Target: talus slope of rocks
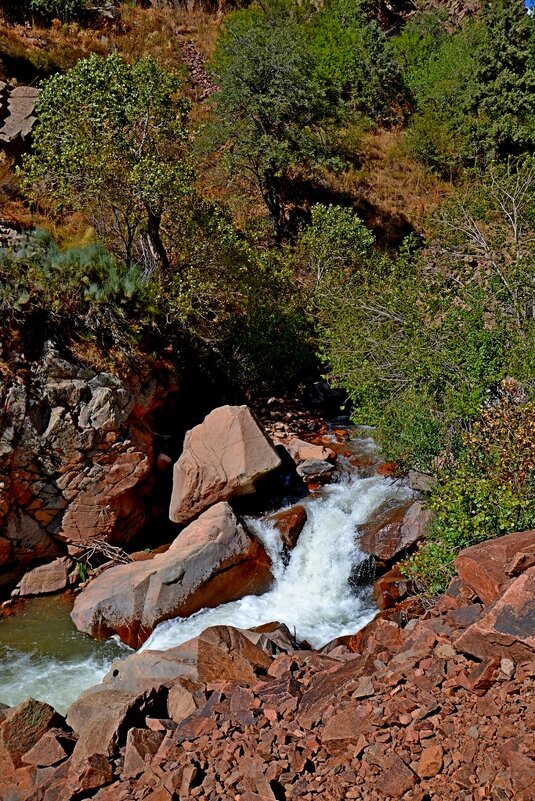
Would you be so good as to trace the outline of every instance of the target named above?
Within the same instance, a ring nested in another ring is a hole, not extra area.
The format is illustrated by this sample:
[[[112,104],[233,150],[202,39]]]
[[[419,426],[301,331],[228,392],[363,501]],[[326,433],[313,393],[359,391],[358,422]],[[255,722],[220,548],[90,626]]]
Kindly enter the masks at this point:
[[[62,721],[44,704],[33,717],[27,705],[0,712],[0,747],[7,763],[0,776],[0,791],[12,801],[74,801],[90,797],[98,801],[182,801],[188,799],[276,801],[280,799],[381,801],[388,799],[458,801],[534,801],[535,785],[535,615],[523,615],[534,603],[533,567],[524,565],[535,541],[534,531],[496,541],[495,553],[508,554],[500,568],[513,573],[502,585],[496,599],[486,603],[473,591],[470,572],[453,580],[446,594],[420,616],[401,624],[380,616],[354,636],[341,638],[318,652],[298,648],[286,628],[275,624],[244,632],[225,626],[213,626],[191,641],[166,652],[144,651],[114,664],[104,683],[84,693]],[[502,650],[476,657],[469,633],[475,630],[495,648],[494,637],[508,634],[510,651],[502,641]],[[507,607],[507,633],[499,619]],[[23,737],[19,742],[12,735],[17,729]]]

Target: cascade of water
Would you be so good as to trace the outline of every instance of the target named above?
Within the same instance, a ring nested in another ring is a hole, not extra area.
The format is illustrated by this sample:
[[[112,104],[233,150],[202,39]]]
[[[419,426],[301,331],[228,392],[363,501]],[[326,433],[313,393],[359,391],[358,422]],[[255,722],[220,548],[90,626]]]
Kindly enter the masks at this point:
[[[223,624],[245,629],[273,621],[285,623],[302,640],[306,640],[314,647],[319,647],[335,637],[355,632],[369,621],[376,613],[367,588],[356,594],[349,581],[351,575],[366,556],[358,547],[357,527],[366,521],[377,507],[386,500],[404,500],[410,497],[410,490],[387,478],[375,476],[369,478],[357,478],[328,486],[318,498],[305,500],[308,519],[287,565],[282,560],[280,538],[274,530],[260,521],[248,520],[249,525],[264,543],[273,561],[274,582],[271,589],[262,596],[249,596],[213,609],[203,610],[188,618],[180,618],[160,623],[142,649],[166,650],[197,635],[208,626]]]
[[[262,596],[249,596],[213,609],[203,610],[189,618],[179,618],[161,623],[142,648],[165,650],[192,638],[210,625],[225,624],[244,629],[275,621],[284,622],[299,640],[306,640],[314,647],[319,647],[338,636],[354,633],[371,620],[376,612],[368,586],[356,591],[349,580],[367,557],[359,550],[357,527],[368,520],[378,506],[386,501],[401,503],[411,496],[410,490],[391,479],[378,476],[357,479],[354,475],[343,477],[340,482],[325,487],[320,495],[305,500],[308,519],[288,562],[283,559],[282,545],[278,532],[263,521],[248,519],[248,525],[263,542],[272,559],[274,579],[271,589]],[[53,599],[36,601],[41,612],[28,608],[29,623],[19,627],[17,617],[3,622],[0,640],[0,701],[12,705],[30,696],[47,701],[63,713],[84,689],[99,682],[108,669],[113,658],[130,650],[116,642],[98,643],[74,631],[66,609],[61,611]],[[55,613],[59,621],[50,625]]]

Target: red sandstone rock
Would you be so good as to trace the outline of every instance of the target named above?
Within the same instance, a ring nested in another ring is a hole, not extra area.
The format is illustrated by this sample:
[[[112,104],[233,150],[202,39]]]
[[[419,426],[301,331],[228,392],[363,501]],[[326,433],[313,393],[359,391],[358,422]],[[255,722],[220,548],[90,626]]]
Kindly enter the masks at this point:
[[[259,594],[267,589],[272,579],[269,559],[262,545],[237,519],[228,504],[220,503],[208,510],[182,532],[166,552],[147,562],[137,562],[112,568],[101,574],[77,597],[72,614],[73,621],[80,630],[97,637],[105,637],[116,633],[128,644],[134,647],[141,645],[159,622],[178,616],[186,616],[205,607],[211,607],[250,594]]]
[[[297,543],[300,534],[307,520],[307,515],[306,510],[302,505],[297,505],[268,516],[266,520],[273,523],[280,533],[282,540],[288,549],[293,549]]]
[[[33,765],[37,767],[47,767],[56,765],[66,759],[73,750],[75,742],[73,737],[62,730],[52,729],[45,733],[33,747],[21,757],[24,764]]]
[[[119,746],[125,743],[127,730],[142,720],[147,714],[152,713],[160,699],[157,691],[137,692],[108,688],[105,684],[85,691],[75,703],[71,705],[67,713],[67,723],[79,737],[71,759],[71,764],[83,764],[85,760],[95,755],[104,755],[107,759],[116,756]]]
[[[198,646],[197,669],[200,682],[206,683],[229,680],[236,680],[248,683],[254,683],[258,680],[258,676],[266,673],[273,659],[251,642],[240,630],[227,626],[215,626],[205,630],[198,638]]]
[[[167,701],[167,706],[169,718],[176,723],[179,723],[206,703],[206,698],[203,689],[203,685],[199,682],[184,678],[177,681],[170,689]]]
[[[418,775],[422,778],[430,778],[436,776],[442,770],[443,762],[443,749],[441,745],[433,745],[424,749],[420,758],[417,770]]]
[[[382,576],[374,583],[373,596],[378,608],[381,610],[389,609],[415,590],[413,582],[401,573],[400,567],[397,565]]]
[[[431,512],[423,506],[421,501],[407,503],[394,509],[389,504],[379,509],[371,521],[359,527],[359,545],[364,552],[383,560],[388,560],[414,545],[425,535],[431,519]]]
[[[144,771],[147,766],[147,761],[157,753],[164,736],[164,732],[159,732],[138,728],[132,728],[128,730],[126,741],[123,774],[127,778],[137,778]]]
[[[458,649],[483,659],[507,657],[517,663],[535,660],[535,567],[532,567],[507,586],[503,595],[456,640],[455,645]]]
[[[323,461],[328,461],[333,462],[336,458],[336,454],[333,449],[301,440],[297,437],[292,437],[283,444],[290,455],[297,464],[310,460]]]
[[[501,594],[504,587],[510,579],[508,569],[519,553],[526,554],[535,554],[535,531],[528,531],[509,535],[475,545],[462,551],[455,561],[455,567],[462,580],[480,597],[484,604],[488,605],[497,599]]]
[[[170,507],[170,520],[179,523],[186,523],[215,503],[255,491],[255,482],[279,466],[281,461],[276,451],[250,410],[245,406],[234,407],[224,406],[213,410],[204,421],[186,434],[183,452],[174,467],[173,490]]]
[[[12,594],[22,596],[30,596],[58,592],[67,588],[69,581],[69,576],[73,568],[74,564],[73,560],[69,557],[60,557],[53,561],[41,566],[37,567],[25,574],[16,589]]]
[[[0,765],[3,759],[7,759],[16,767],[20,767],[22,763],[22,757],[35,746],[48,729],[61,724],[63,720],[50,705],[30,698],[11,709],[0,723]]]

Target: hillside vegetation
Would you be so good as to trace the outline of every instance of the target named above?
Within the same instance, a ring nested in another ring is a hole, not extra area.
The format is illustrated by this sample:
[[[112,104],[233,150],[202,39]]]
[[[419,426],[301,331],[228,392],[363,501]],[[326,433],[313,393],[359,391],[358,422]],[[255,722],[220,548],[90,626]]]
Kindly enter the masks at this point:
[[[478,13],[454,16],[430,3],[395,21],[382,19],[367,0],[326,0],[322,5],[292,0],[265,0],[216,18],[205,12],[77,3],[66,0],[34,0],[9,9],[0,25],[0,58],[4,78],[38,82],[41,89],[31,151],[16,163],[0,161],[1,217],[35,231],[0,255],[0,315],[4,374],[10,374],[21,342],[35,353],[51,337],[62,347],[95,348],[123,365],[135,356],[170,351],[214,365],[238,391],[273,392],[294,386],[322,372],[346,391],[354,422],[373,426],[386,455],[400,466],[436,475],[430,502],[436,513],[432,538],[406,569],[428,589],[437,591],[447,582],[457,550],[481,539],[535,526],[534,384],[535,380],[535,22],[519,0],[483,0]]]

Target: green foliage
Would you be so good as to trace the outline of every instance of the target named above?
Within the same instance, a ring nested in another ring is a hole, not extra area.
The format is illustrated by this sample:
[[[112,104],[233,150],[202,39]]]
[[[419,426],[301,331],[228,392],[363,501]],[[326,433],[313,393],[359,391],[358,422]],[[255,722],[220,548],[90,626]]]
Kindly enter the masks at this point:
[[[309,281],[314,280],[316,288],[328,276],[337,270],[339,274],[346,270],[353,271],[369,253],[374,242],[373,236],[351,209],[330,205],[317,204],[312,207],[310,224],[301,232],[295,253],[295,259],[300,268],[305,271]]]
[[[220,89],[216,96],[216,111],[219,136],[230,143],[230,156],[233,166],[253,178],[269,211],[276,236],[280,239],[284,232],[285,224],[280,194],[281,184],[290,169],[300,164],[313,164],[318,158],[323,146],[318,127],[336,117],[337,107],[313,78],[314,61],[309,49],[306,29],[289,5],[270,1],[264,9],[253,7],[230,15],[225,22],[213,60],[214,75]]]
[[[76,569],[79,580],[82,583],[86,581],[88,577],[88,567],[87,562],[78,561],[76,564]]]
[[[151,302],[149,289],[136,266],[125,267],[98,242],[61,251],[46,231],[38,231],[22,245],[13,250],[0,250],[0,318],[14,320],[28,325],[34,316],[39,320],[40,334],[44,339],[55,327],[68,326],[71,336],[76,332],[83,335],[90,334],[110,343],[128,345],[124,340],[125,331],[134,338],[137,334],[141,309],[146,316]]]
[[[463,434],[461,453],[440,475],[439,485],[432,494],[430,504],[435,516],[430,539],[406,565],[405,571],[432,593],[443,591],[454,572],[453,561],[461,549],[482,541],[515,531],[528,530],[535,526],[535,404],[526,402],[521,390],[513,381],[504,382],[495,401],[486,405],[468,431]]]
[[[64,22],[70,22],[80,18],[89,9],[89,3],[85,0],[30,0],[29,5],[29,10],[39,18],[49,23],[53,19],[58,19]]]
[[[34,134],[34,151],[24,164],[24,186],[34,199],[50,197],[68,209],[84,210],[105,243],[123,258],[129,266],[137,260],[147,271],[168,266],[167,254],[160,233],[163,216],[178,206],[191,190],[192,174],[184,159],[184,150],[188,135],[186,127],[188,104],[180,97],[178,78],[160,69],[151,58],[145,58],[131,66],[115,55],[103,59],[95,56],[80,61],[65,74],[54,76],[44,84],[37,108],[38,121]]]
[[[426,251],[411,258],[409,251],[394,261],[371,255],[353,275],[332,275],[332,280],[323,282],[317,294],[323,353],[334,378],[346,388],[355,406],[355,421],[378,426],[377,437],[390,457],[424,470],[431,469],[435,455],[445,448],[456,450],[461,420],[475,415],[490,391],[506,374],[529,383],[535,375],[533,301],[533,205],[535,201],[535,171],[530,163],[515,171],[492,172],[483,191],[472,190],[464,199],[455,201],[437,216],[435,238]]]
[[[402,103],[402,83],[399,69],[386,37],[374,20],[367,15],[362,0],[330,0],[312,22],[310,48],[315,60],[315,78],[324,89],[335,98],[341,98],[352,112],[358,111],[377,121],[388,122],[393,119],[393,102]]]
[[[477,19],[466,21],[461,30],[449,32],[442,26],[438,15],[421,15],[407,25],[393,44],[407,86],[411,93],[416,112],[407,133],[407,144],[413,154],[441,174],[448,175],[464,166],[487,165],[493,160],[535,151],[535,21],[529,16],[521,3],[508,0],[487,0],[483,5],[483,12]]]

